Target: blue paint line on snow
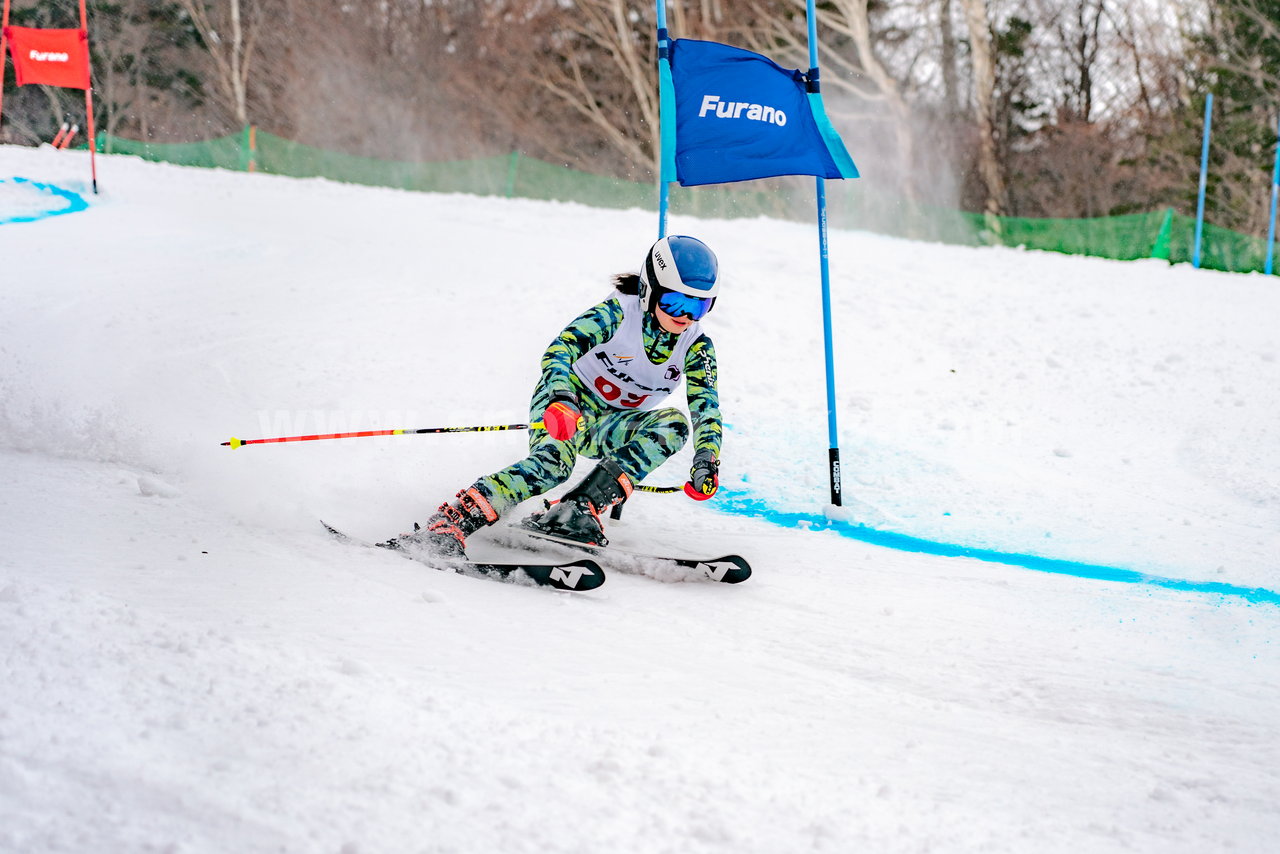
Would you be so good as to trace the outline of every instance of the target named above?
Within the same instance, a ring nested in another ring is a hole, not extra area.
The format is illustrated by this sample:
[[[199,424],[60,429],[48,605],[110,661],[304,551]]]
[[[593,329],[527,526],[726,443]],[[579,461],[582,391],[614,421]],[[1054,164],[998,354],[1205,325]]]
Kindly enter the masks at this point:
[[[79,212],[88,208],[88,202],[79,194],[63,188],[16,176],[9,178],[0,178],[0,184],[7,183],[24,184],[50,196],[50,200],[61,199],[65,204],[61,207],[56,207],[34,213],[10,216],[5,216],[0,212],[0,225],[31,222],[55,216]]]
[[[1217,582],[1199,582],[1151,575],[1127,569],[1038,556],[942,543],[903,534],[878,530],[861,524],[829,519],[819,514],[783,511],[770,506],[765,500],[722,488],[717,496],[719,509],[732,514],[759,518],[783,527],[827,531],[874,545],[901,551],[948,557],[964,557],[1016,566],[1037,571],[1105,581],[1145,585],[1202,594],[1240,597],[1251,603],[1280,605],[1280,593],[1266,588],[1253,588]]]

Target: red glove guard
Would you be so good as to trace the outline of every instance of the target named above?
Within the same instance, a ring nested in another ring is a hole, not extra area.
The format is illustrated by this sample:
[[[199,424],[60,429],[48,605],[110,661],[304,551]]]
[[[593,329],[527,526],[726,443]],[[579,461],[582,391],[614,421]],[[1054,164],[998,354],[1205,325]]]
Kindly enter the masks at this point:
[[[573,437],[577,430],[582,417],[581,413],[572,403],[565,401],[554,401],[545,411],[543,417],[543,423],[550,436],[558,441],[566,441]]]
[[[695,488],[691,482],[686,482],[683,488],[686,495],[691,498],[698,501],[706,501],[713,497],[714,491],[710,494],[702,493]]]
[[[719,478],[717,478],[716,483],[709,492],[701,492],[689,481],[685,481],[685,494],[696,501],[705,501],[714,495],[719,487]]]

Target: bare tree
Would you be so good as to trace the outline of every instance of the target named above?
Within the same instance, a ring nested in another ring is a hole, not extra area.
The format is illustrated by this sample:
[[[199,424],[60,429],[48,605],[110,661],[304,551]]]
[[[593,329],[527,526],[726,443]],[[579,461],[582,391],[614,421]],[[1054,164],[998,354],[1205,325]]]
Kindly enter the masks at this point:
[[[653,65],[653,22],[643,6],[637,10],[618,0],[584,0],[569,6],[553,0],[496,0],[486,5],[472,55],[481,71],[471,82],[458,81],[476,96],[477,109],[521,150],[550,160],[630,177],[650,173],[654,164],[653,129],[657,127],[657,80]]]
[[[1045,58],[1046,75],[1057,90],[1057,106],[1064,119],[1088,122],[1093,119],[1096,77],[1102,57],[1103,47],[1101,30],[1111,3],[1106,0],[1037,0],[1042,28],[1052,34],[1052,43],[1042,38],[1039,50]]]
[[[658,126],[658,92],[653,57],[653,21],[633,11],[634,7],[623,0],[578,0],[573,14],[561,17],[548,34],[551,50],[545,60],[523,70],[530,80],[595,129],[625,162],[656,166],[653,132]],[[602,71],[616,75],[613,85],[609,85]],[[602,69],[601,60],[608,62]]]
[[[874,148],[884,159],[876,175],[888,177],[884,182],[914,205],[920,200],[915,176],[920,164],[917,155],[920,127],[915,118],[909,95],[917,52],[897,50],[900,60],[895,67],[886,55],[902,45],[907,34],[899,19],[880,21],[878,27],[869,0],[833,0],[817,9],[818,52],[822,73],[822,86],[828,112],[836,122],[858,129],[863,138],[878,141]],[[736,30],[730,33],[746,48],[768,55],[779,63],[808,68],[808,37],[804,0],[754,0]],[[911,21],[918,9],[911,7]]]
[[[953,0],[939,0],[938,21],[940,48],[939,62],[944,110],[948,113],[959,113],[961,105],[960,88],[958,79],[957,58],[957,41],[954,26]]]
[[[93,57],[94,86],[100,125],[110,137],[125,131],[144,140],[152,138],[152,129],[157,123],[171,133],[190,131],[192,109],[202,103],[202,86],[190,51],[196,40],[195,32],[179,6],[167,0],[122,0],[109,4],[93,4],[88,7]]]
[[[1276,133],[1275,93],[1280,83],[1280,0],[1212,0],[1210,27],[1202,41],[1206,54],[1205,72],[1196,79],[1201,90],[1215,93],[1218,107],[1214,128],[1213,181],[1209,195],[1209,212],[1218,224],[1260,235],[1265,233],[1268,217],[1271,165]]]
[[[1210,0],[1218,13],[1213,20],[1218,29],[1215,42],[1218,52],[1215,65],[1219,68],[1248,79],[1259,90],[1280,91],[1280,70],[1273,61],[1280,53],[1280,4],[1272,0]]]
[[[1107,11],[1117,46],[1117,61],[1126,67],[1131,84],[1130,101],[1139,114],[1141,124],[1160,121],[1172,111],[1187,105],[1184,69],[1191,51],[1184,34],[1177,25],[1175,17],[1171,22],[1160,4],[1136,7],[1129,4],[1112,4]]]
[[[531,135],[526,138],[532,147],[555,154],[568,163],[590,163],[589,169],[643,180],[656,171],[659,96],[655,57],[655,14],[651,5],[627,3],[622,0],[579,0],[571,5],[554,0],[494,0],[487,22],[486,49],[502,60],[505,82],[489,99],[506,107],[506,121],[514,120]],[[668,23],[675,37],[726,39],[730,35],[723,0],[704,0],[695,4],[673,5]]]
[[[510,149],[510,124],[494,107],[522,88],[511,83],[511,62],[489,54],[488,33],[502,31],[498,22],[487,19],[490,9],[467,0],[388,0],[374,4],[348,4],[319,17],[311,0],[274,0],[271,28],[259,39],[260,69],[278,83],[278,89],[255,85],[250,103],[257,104],[259,122],[275,132],[311,145],[351,154],[394,160],[446,160],[482,156]]]
[[[212,62],[214,89],[218,102],[227,110],[237,126],[249,124],[249,84],[258,38],[264,26],[264,0],[177,0],[190,17]]]
[[[1007,205],[1007,192],[998,157],[998,144],[994,111],[994,98],[996,82],[995,63],[990,22],[988,16],[986,0],[959,0],[964,11],[973,66],[974,114],[978,131],[978,165],[986,190],[985,212],[996,217],[1004,212]]]
[[[120,0],[94,6],[95,85],[111,106],[102,120],[108,131],[154,138],[193,138],[196,128],[229,130],[250,122],[311,145],[385,159],[422,160],[457,159],[517,150],[582,170],[635,179],[649,178],[655,169],[658,103],[652,6],[613,0],[379,0],[375,3],[316,4],[307,0]],[[1169,203],[1185,182],[1191,94],[1245,78],[1257,93],[1280,91],[1280,0],[826,0],[818,9],[817,32],[827,108],[868,177],[900,213],[917,201],[951,205],[956,182],[963,181],[965,206],[992,214],[1099,215]],[[804,0],[695,0],[669,6],[672,35],[734,43],[797,69],[809,65]],[[1268,97],[1243,98],[1236,89],[1231,114],[1254,127],[1220,156],[1218,200],[1241,217],[1255,218],[1271,142],[1255,129],[1274,122]],[[68,106],[42,91],[16,92],[10,134],[35,141]],[[112,8],[151,9],[180,4],[191,42],[180,45],[139,15],[106,27]],[[1182,31],[1209,33],[1212,45],[1185,37]]]

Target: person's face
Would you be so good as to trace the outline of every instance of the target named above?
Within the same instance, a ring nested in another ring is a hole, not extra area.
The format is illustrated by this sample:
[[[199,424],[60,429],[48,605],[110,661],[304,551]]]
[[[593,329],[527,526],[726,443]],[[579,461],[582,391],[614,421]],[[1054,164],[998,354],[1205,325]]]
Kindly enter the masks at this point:
[[[654,309],[656,317],[661,328],[669,333],[680,334],[695,322],[690,317],[675,317],[666,313],[660,306],[655,306]]]

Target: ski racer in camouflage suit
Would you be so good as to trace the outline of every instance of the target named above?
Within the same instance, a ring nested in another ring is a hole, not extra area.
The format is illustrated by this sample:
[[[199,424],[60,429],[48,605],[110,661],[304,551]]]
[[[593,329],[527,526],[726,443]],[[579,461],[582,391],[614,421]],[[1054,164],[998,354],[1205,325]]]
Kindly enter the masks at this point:
[[[657,407],[685,379],[695,453],[685,493],[698,500],[708,500],[717,490],[721,433],[715,350],[699,322],[714,305],[719,287],[717,258],[705,244],[689,236],[671,236],[658,240],[647,253],[641,273],[614,276],[615,292],[605,301],[587,310],[556,336],[541,359],[541,375],[531,400],[530,419],[544,426],[531,430],[529,456],[497,472],[481,478],[444,504],[414,533],[388,542],[393,546],[420,545],[441,556],[463,556],[466,538],[522,502],[558,486],[571,476],[577,456],[600,460],[595,468],[546,512],[526,523],[537,531],[589,544],[605,545],[601,513],[627,499],[637,483],[683,447],[690,436],[690,422],[679,409]]]

